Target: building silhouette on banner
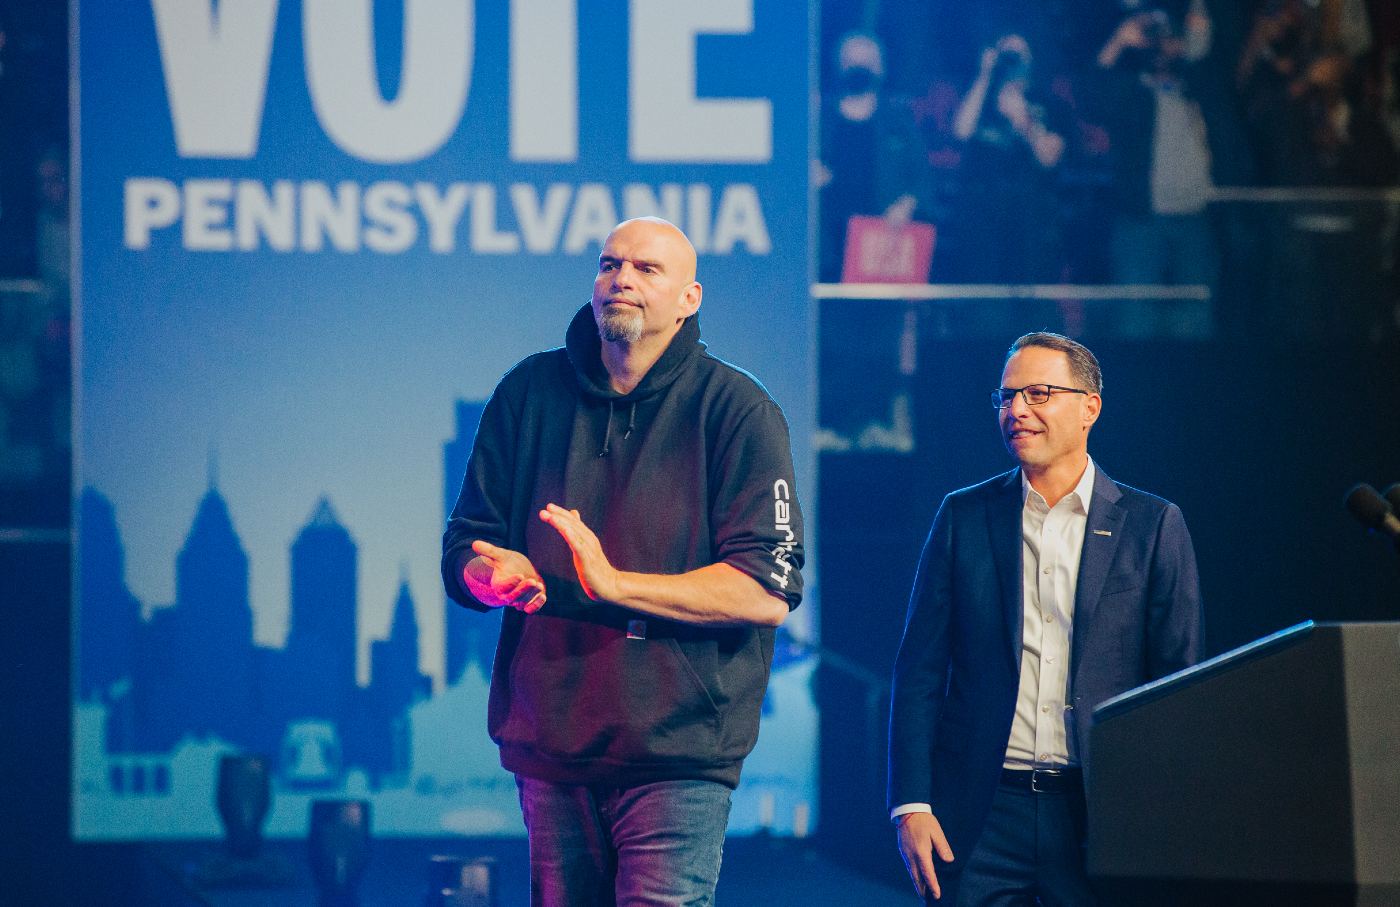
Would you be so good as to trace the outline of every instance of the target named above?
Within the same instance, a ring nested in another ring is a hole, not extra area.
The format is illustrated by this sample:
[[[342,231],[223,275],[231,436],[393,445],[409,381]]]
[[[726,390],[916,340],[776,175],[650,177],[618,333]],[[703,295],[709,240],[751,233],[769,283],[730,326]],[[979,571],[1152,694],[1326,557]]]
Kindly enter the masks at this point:
[[[357,548],[327,499],[321,499],[291,546],[290,620],[284,647],[277,649],[256,645],[248,593],[248,561],[219,488],[210,484],[176,560],[176,598],[171,605],[154,609],[148,621],[122,580],[123,558],[112,505],[94,489],[84,489],[80,502],[84,531],[78,688],[85,699],[103,701],[108,708],[104,738],[108,754],[171,752],[183,739],[217,738],[241,750],[273,754],[279,779],[288,787],[335,788],[352,767],[364,771],[374,789],[408,772],[408,708],[430,694],[430,681],[419,670],[419,632],[407,580],[401,580],[388,639],[372,643],[370,685],[356,683]]]
[[[470,613],[444,597],[444,686],[437,691],[420,668],[420,629],[405,569],[401,577],[386,638],[369,641],[368,684],[358,683],[358,546],[327,497],[315,502],[290,547],[288,628],[281,648],[257,643],[249,591],[250,562],[226,500],[212,475],[175,560],[175,601],[153,605],[141,602],[125,584],[125,555],[114,505],[96,489],[84,486],[78,502],[80,538],[74,718],[74,830],[80,840],[218,835],[214,782],[219,755],[231,752],[263,753],[273,758],[275,794],[266,832],[274,836],[302,834],[309,800],[326,796],[371,797],[379,829],[401,833],[522,834],[514,779],[500,767],[496,748],[485,732],[489,678],[500,629],[500,613]],[[759,746],[746,762],[745,784],[735,802],[730,828],[799,828],[808,814],[817,717],[810,690],[814,659],[780,628]],[[444,444],[443,520],[455,505],[484,403],[457,401],[454,437]]]
[[[448,684],[456,683],[468,663],[474,658],[488,676],[500,634],[501,616],[497,611],[483,614],[470,621],[462,619],[463,615],[453,613],[461,609],[444,595],[442,599],[445,611],[444,632],[445,637],[444,672]],[[444,502],[443,519],[444,525],[456,505],[485,402],[458,400],[455,405],[455,436],[444,445]]]

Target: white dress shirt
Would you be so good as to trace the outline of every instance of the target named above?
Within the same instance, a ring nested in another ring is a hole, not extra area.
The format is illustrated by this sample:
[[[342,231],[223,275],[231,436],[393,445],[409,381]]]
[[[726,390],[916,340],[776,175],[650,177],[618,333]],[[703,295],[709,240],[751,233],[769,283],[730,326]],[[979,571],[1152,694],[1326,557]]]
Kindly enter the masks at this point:
[[[1020,686],[1004,763],[1006,767],[1021,768],[1063,766],[1074,762],[1065,721],[1077,580],[1096,469],[1090,459],[1075,488],[1051,508],[1023,475],[1022,550],[1023,617]]]
[[[1079,568],[1096,470],[1091,458],[1074,489],[1051,508],[1022,473],[1023,506],[1022,515],[1022,648],[1019,693],[1003,766],[1022,769],[1076,764],[1066,729],[1065,710],[1067,701],[1073,616]],[[905,813],[933,812],[929,803],[906,803],[891,809],[891,820]]]

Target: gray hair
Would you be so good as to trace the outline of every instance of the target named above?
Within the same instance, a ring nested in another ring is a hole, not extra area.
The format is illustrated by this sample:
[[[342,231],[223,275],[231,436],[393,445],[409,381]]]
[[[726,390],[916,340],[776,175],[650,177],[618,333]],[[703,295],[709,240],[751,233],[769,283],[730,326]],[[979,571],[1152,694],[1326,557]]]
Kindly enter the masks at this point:
[[[1097,359],[1087,347],[1064,335],[1046,331],[1027,333],[1020,337],[1012,344],[1007,353],[1007,360],[1025,347],[1039,347],[1060,351],[1067,356],[1075,379],[1082,384],[1082,388],[1101,395],[1103,387],[1102,372]]]

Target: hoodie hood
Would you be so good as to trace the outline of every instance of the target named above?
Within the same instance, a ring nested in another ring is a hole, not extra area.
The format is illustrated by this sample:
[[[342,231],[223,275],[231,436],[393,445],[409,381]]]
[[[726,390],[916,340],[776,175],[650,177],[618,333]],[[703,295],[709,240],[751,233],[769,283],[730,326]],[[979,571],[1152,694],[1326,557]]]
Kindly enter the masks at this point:
[[[585,304],[573,317],[566,334],[566,352],[581,388],[586,395],[610,402],[635,403],[653,396],[669,387],[684,370],[693,358],[704,352],[706,345],[701,339],[697,313],[687,318],[663,354],[631,392],[623,395],[612,388],[608,374],[601,358],[601,341],[590,304]]]

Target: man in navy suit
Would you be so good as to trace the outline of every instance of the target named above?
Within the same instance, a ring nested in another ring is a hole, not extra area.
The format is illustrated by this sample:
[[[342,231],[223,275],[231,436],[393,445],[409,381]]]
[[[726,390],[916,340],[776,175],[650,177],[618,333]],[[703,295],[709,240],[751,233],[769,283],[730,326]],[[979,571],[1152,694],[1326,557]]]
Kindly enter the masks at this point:
[[[1164,500],[1113,481],[1088,456],[1087,439],[1102,407],[1100,366],[1088,348],[1059,334],[1035,333],[1018,338],[1008,353],[999,388],[992,393],[1003,441],[1020,466],[1003,475],[948,495],[940,507],[921,558],[894,674],[891,715],[889,803],[900,850],[916,890],[926,901],[967,905],[1093,905],[1084,863],[1085,804],[1082,777],[1092,708],[1109,697],[1194,664],[1201,654],[1201,600],[1193,546],[1179,508]]]

